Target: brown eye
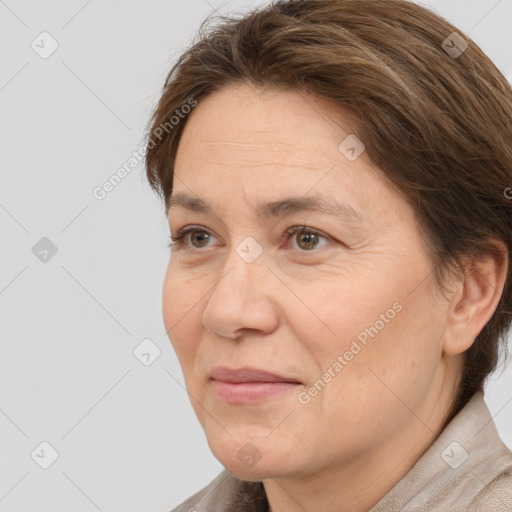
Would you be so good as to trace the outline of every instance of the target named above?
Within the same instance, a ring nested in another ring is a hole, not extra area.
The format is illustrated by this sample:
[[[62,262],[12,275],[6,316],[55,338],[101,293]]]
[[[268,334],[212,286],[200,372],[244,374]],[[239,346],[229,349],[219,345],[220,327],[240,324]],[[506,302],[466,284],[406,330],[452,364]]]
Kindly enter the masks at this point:
[[[314,248],[318,245],[318,237],[316,234],[309,232],[305,232],[301,233],[298,233],[296,236],[297,243],[300,248],[306,250],[310,250]]]
[[[286,231],[287,239],[295,235],[293,238],[299,250],[304,252],[311,251],[316,248],[328,244],[328,237],[323,234],[305,226],[295,226]],[[323,243],[320,243],[321,239],[327,240]]]
[[[195,248],[198,249],[206,247],[212,235],[208,231],[196,226],[190,226],[188,227],[182,228],[176,236],[171,236],[172,243],[170,245],[174,250]],[[190,235],[190,245],[187,243],[188,235]]]
[[[209,237],[209,233],[208,233],[204,231],[196,230],[191,232],[191,237],[190,235],[191,242],[194,247],[199,247],[197,248],[203,247],[208,243]]]

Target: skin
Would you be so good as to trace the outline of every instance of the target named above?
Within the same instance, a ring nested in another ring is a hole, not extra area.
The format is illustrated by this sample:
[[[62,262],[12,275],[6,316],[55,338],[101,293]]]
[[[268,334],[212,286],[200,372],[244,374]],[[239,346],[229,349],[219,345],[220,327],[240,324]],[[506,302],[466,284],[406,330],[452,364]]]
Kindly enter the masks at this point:
[[[463,353],[492,316],[502,292],[508,261],[501,265],[492,258],[467,261],[475,270],[465,277],[454,273],[445,298],[434,281],[413,210],[363,153],[351,162],[337,148],[351,132],[349,115],[336,106],[303,93],[263,90],[247,84],[226,86],[200,101],[188,118],[177,153],[173,194],[184,193],[210,201],[215,213],[193,212],[179,205],[170,209],[168,217],[173,237],[185,226],[201,226],[173,247],[163,287],[163,315],[168,334],[179,359],[192,404],[214,455],[233,475],[246,480],[263,481],[272,511],[368,511],[402,478],[438,436],[458,384]],[[235,368],[247,365],[295,378],[304,384],[291,391],[255,404],[230,404],[221,399],[212,388],[208,373],[218,364]],[[362,221],[347,220],[338,215],[305,211],[286,217],[266,217],[253,213],[254,204],[313,194],[327,195],[355,208],[365,217]],[[299,402],[297,393],[307,391],[350,347],[357,335],[373,324],[398,301],[402,309],[355,355],[307,405]],[[235,250],[248,235],[254,238],[264,252],[250,264]],[[312,249],[300,232],[285,238],[285,233],[291,226],[306,226],[321,233]],[[261,457],[249,467],[236,455],[244,448]]]

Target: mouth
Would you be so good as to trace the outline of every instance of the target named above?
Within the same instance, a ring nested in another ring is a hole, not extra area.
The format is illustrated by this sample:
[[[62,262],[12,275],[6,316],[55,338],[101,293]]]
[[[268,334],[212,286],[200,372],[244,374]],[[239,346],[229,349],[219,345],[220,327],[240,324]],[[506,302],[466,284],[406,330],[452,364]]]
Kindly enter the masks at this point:
[[[210,375],[210,381],[214,390],[220,398],[231,404],[238,404],[254,402],[261,402],[278,396],[291,391],[302,384],[299,380],[293,377],[287,377],[274,373],[250,367],[245,367],[236,369],[232,369],[227,367],[218,366],[213,369]]]

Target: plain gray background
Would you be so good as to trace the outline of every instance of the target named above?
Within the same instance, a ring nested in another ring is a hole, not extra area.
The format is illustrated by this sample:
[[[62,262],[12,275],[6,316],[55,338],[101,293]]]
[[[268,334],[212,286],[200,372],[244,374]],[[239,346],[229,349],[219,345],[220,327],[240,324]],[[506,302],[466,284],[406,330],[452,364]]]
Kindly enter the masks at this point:
[[[1,249],[0,302],[2,320],[0,406],[0,512],[117,511],[166,512],[213,479],[222,468],[211,453],[184,391],[181,370],[166,335],[161,313],[161,289],[168,258],[168,226],[160,203],[144,181],[142,165],[131,164],[131,173],[101,201],[92,192],[123,166],[141,145],[144,127],[171,64],[193,37],[201,21],[215,9],[224,14],[243,11],[262,2],[209,0],[128,2],[90,0],[52,1],[0,0],[1,63],[0,67],[1,145],[2,160],[0,197]],[[512,81],[512,0],[441,1],[426,2],[474,39],[502,71]],[[486,398],[504,441],[512,448],[512,371],[508,371],[488,385]],[[152,358],[161,353],[148,367],[135,356],[133,350],[145,339]],[[40,466],[51,462],[53,449],[40,443],[47,442],[59,455],[47,469]]]

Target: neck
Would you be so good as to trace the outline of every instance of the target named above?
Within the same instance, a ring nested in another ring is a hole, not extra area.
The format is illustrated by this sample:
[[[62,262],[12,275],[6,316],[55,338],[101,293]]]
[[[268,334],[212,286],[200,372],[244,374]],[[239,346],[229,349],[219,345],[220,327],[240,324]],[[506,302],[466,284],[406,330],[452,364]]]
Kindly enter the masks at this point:
[[[441,432],[452,403],[454,386],[444,381],[441,386],[427,397],[420,410],[412,411],[410,421],[391,438],[377,447],[349,460],[338,461],[337,465],[332,465],[321,472],[299,478],[270,478],[262,480],[269,505],[269,512],[367,512],[381,500],[408,472],[438,437]]]

